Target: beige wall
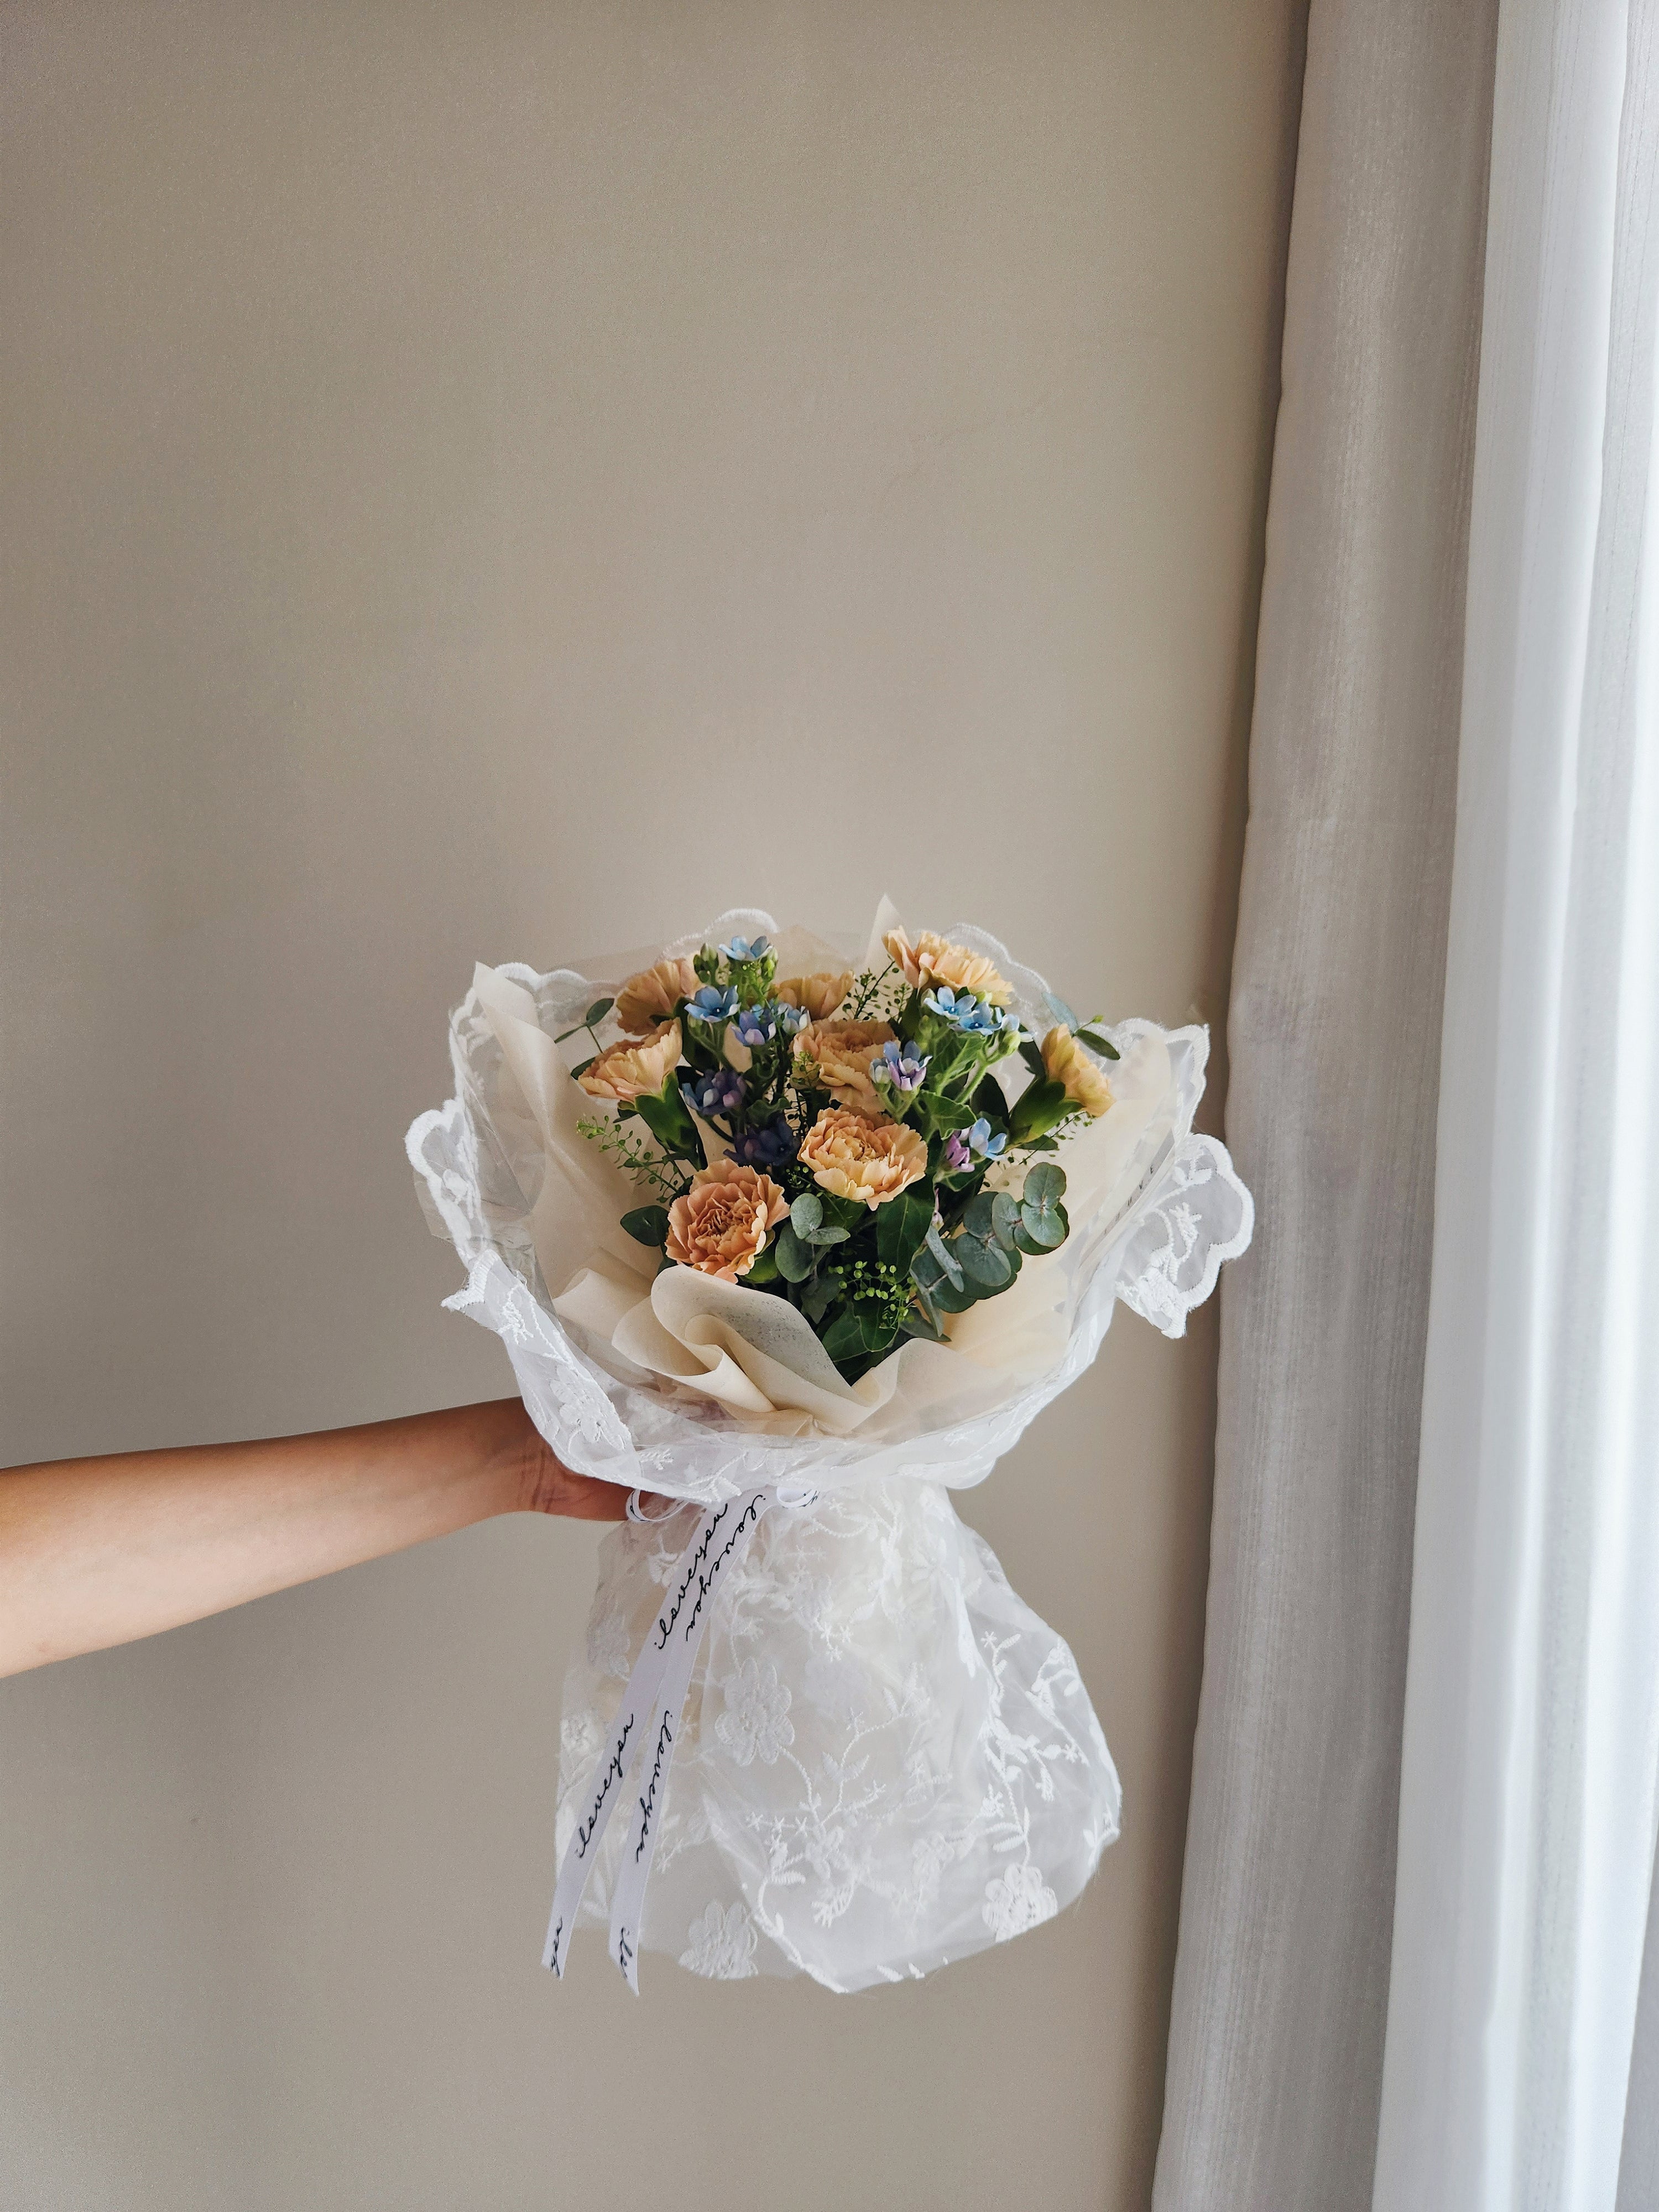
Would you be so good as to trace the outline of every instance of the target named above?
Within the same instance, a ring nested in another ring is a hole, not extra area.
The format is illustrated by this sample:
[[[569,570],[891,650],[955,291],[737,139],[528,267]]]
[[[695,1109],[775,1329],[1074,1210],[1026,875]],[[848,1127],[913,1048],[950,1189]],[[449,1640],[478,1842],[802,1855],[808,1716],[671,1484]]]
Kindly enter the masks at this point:
[[[1298,56],[1296,0],[871,0],[124,6],[14,5],[6,27],[4,1042],[4,1455],[12,1460],[360,1420],[507,1387],[497,1341],[437,1308],[458,1273],[415,1206],[401,1133],[445,1089],[443,1019],[477,956],[538,962],[691,927],[733,899],[856,929],[885,887],[919,920],[981,919],[1080,1002],[1173,1019],[1224,1001]],[[592,1580],[592,1537],[568,1526],[506,1522],[157,1640],[0,1686],[0,2198],[23,2212],[408,2212],[652,2201],[671,2170],[690,2209],[1144,2206],[1155,2138],[1203,1599],[1214,1337],[1210,1316],[1179,1346],[1121,1316],[1097,1367],[965,1504],[1025,1595],[1072,1638],[1124,1774],[1127,1831],[1079,1908],[1027,1938],[916,1986],[836,2000],[806,1984],[704,1985],[652,1959],[636,2004],[591,1942],[560,1988],[536,1964],[550,1870],[557,1681]],[[752,2136],[700,2136],[720,2086],[773,2084]]]

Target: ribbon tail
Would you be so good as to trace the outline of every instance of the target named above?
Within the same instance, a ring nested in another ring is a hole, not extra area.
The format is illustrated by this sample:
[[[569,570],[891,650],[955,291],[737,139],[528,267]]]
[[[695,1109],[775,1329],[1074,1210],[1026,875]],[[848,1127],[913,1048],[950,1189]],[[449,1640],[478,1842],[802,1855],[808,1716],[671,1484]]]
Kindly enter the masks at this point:
[[[670,1656],[657,1686],[649,1726],[634,1771],[635,1796],[622,1866],[613,1895],[610,1940],[610,1954],[637,1996],[637,1964],[645,1896],[666,1797],[669,1774],[692,1674],[711,1613],[713,1595],[722,1577],[742,1560],[757,1524],[776,1498],[774,1491],[764,1489],[747,1494],[736,1507],[731,1525],[721,1524],[717,1540],[703,1541],[702,1530],[682,1559],[687,1571],[675,1579],[684,1595],[675,1612]]]
[[[635,1765],[646,1718],[655,1705],[669,1656],[649,1638],[634,1668],[605,1751],[588,1782],[575,1830],[558,1870],[541,1963],[560,1978],[587,1879],[616,1805],[619,1802],[628,1775]]]
[[[645,1844],[624,1864],[641,1867],[623,1936],[630,1960],[623,1968],[637,1994],[636,1968],[632,1964],[638,1920],[672,1747],[695,1659],[708,1616],[710,1596],[728,1565],[742,1556],[756,1523],[775,1498],[773,1492],[763,1489],[708,1510],[675,1565],[662,1606],[634,1666],[605,1753],[591,1775],[581,1802],[577,1825],[557,1873],[542,1963],[561,1978],[586,1885],[610,1821],[631,1773],[638,1773],[641,1744],[649,1740],[656,1779],[648,1796],[649,1812],[635,1815],[635,1841]],[[612,1911],[612,1956],[618,1954],[617,1918]]]

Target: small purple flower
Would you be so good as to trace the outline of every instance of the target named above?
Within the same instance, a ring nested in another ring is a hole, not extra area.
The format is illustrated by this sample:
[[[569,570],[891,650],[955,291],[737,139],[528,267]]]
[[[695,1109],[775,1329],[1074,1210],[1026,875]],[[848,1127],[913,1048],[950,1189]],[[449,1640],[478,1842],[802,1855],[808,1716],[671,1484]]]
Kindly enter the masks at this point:
[[[720,1068],[710,1073],[696,1076],[681,1085],[682,1095],[690,1108],[706,1120],[732,1113],[743,1105],[746,1089],[741,1074],[728,1068]]]
[[[686,1012],[692,1019],[708,1024],[721,1024],[731,1019],[737,1009],[738,998],[735,988],[729,988],[723,990],[714,985],[703,985],[687,1000]]]
[[[886,1081],[896,1091],[902,1093],[915,1092],[922,1085],[929,1062],[928,1055],[918,1054],[911,1045],[890,1039],[884,1044],[881,1056],[871,1062],[872,1077]]]
[[[752,1052],[762,1048],[774,1042],[777,1035],[779,1008],[775,1004],[769,1003],[740,1010],[734,1018],[736,1034],[742,1043]]]
[[[989,1160],[995,1160],[1006,1149],[1009,1140],[1006,1131],[992,1133],[990,1122],[984,1117],[980,1117],[972,1125],[968,1133],[968,1142],[970,1151]]]
[[[751,941],[738,936],[719,948],[722,957],[732,964],[744,964],[763,960],[769,948],[769,941],[763,934]]]
[[[944,1162],[949,1173],[960,1173],[969,1166],[970,1156],[968,1142],[960,1132],[952,1131],[945,1139],[943,1149]]]
[[[797,1136],[787,1121],[781,1117],[758,1128],[746,1132],[735,1139],[732,1155],[739,1164],[759,1168],[780,1165],[794,1158],[797,1147]]]

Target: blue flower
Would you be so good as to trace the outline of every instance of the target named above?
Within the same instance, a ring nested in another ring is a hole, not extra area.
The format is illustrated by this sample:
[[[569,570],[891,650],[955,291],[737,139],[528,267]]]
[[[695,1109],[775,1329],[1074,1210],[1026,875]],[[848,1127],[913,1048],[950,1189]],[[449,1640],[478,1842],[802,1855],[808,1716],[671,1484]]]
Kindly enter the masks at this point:
[[[759,1128],[744,1133],[735,1139],[732,1156],[740,1164],[759,1168],[782,1164],[794,1157],[798,1142],[795,1133],[787,1121],[780,1117]]]
[[[738,995],[735,988],[728,988],[723,990],[714,985],[703,985],[687,1000],[686,1012],[692,1019],[709,1024],[723,1024],[732,1018],[737,1009]]]
[[[929,1056],[917,1054],[911,1045],[890,1039],[884,1046],[881,1056],[871,1062],[872,1077],[887,1081],[897,1091],[907,1093],[916,1091],[922,1085],[929,1062]]]
[[[949,1022],[957,1030],[969,1034],[994,1036],[1012,1025],[1013,1017],[1005,1011],[968,993],[957,994],[949,986],[941,985],[924,997],[923,1007]]]
[[[737,1036],[751,1052],[772,1042],[777,1036],[779,1009],[775,1004],[769,1003],[739,1011],[734,1018]]]
[[[811,1017],[805,1010],[786,1003],[778,1003],[774,1009],[780,1030],[786,1037],[793,1037],[808,1025]]]
[[[732,1113],[743,1105],[746,1091],[741,1074],[726,1067],[696,1077],[681,1085],[682,1096],[690,1107],[706,1120]]]
[[[744,964],[763,960],[769,948],[768,939],[763,934],[750,941],[740,936],[735,937],[730,943],[720,945],[719,949],[723,958],[732,964]]]
[[[968,1131],[968,1144],[971,1152],[988,1160],[994,1160],[1005,1151],[1009,1140],[1006,1132],[992,1133],[990,1122],[984,1117],[979,1117]]]

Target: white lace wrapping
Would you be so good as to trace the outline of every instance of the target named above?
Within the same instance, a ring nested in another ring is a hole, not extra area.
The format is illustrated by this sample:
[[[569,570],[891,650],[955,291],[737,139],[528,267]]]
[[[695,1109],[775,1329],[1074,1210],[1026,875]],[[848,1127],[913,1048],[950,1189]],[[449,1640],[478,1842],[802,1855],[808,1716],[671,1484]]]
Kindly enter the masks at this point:
[[[1112,1218],[1075,1228],[1065,1256],[1070,1325],[1063,1357],[1041,1378],[967,1419],[890,1417],[866,1436],[761,1436],[711,1400],[639,1376],[556,1316],[529,1229],[544,1165],[537,1133],[475,993],[451,1023],[455,1097],[412,1125],[407,1147],[434,1231],[451,1238],[470,1272],[465,1288],[445,1302],[501,1334],[535,1425],[567,1466],[626,1486],[704,1505],[778,1482],[815,1486],[817,1504],[769,1514],[718,1598],[680,1729],[641,1941],[718,1978],[802,1971],[841,1990],[918,1974],[1039,1923],[1078,1895],[1119,1826],[1118,1778],[1069,1650],[1014,1594],[987,1547],[960,1522],[945,1492],[981,1480],[1036,1414],[1092,1361],[1118,1298],[1173,1337],[1252,1232],[1252,1204],[1221,1143],[1191,1133],[1207,1054],[1207,1032],[1128,1021],[1108,1031],[1123,1053],[1149,1037],[1168,1048],[1170,1098],[1133,1164],[1132,1194]],[[684,1510],[647,1527],[628,1522],[606,1539],[586,1643],[565,1683],[559,1849],[670,1571],[696,1518]],[[604,980],[512,967],[499,971],[528,992],[550,1036],[580,1020]],[[1039,1036],[1056,1018],[1046,983],[981,931],[957,926],[948,935],[991,957],[1015,990],[1015,1012]],[[600,1853],[582,1917],[603,1920],[620,1836],[613,1831]],[[776,932],[768,915],[724,915],[709,935]]]

